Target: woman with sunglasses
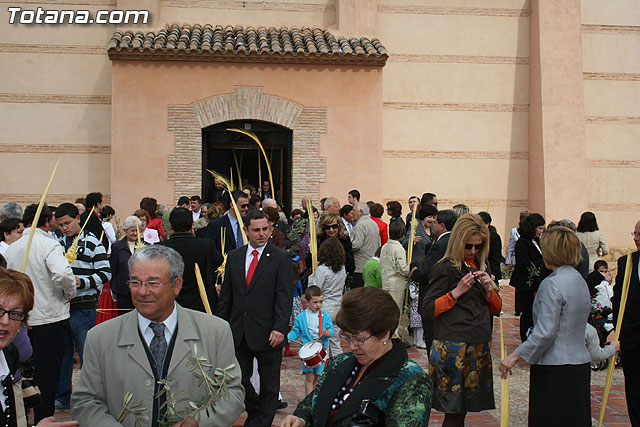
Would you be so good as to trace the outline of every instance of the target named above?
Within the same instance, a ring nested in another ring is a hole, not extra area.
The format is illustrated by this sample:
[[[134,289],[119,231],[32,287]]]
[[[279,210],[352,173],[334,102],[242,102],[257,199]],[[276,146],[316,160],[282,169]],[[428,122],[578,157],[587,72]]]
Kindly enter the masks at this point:
[[[429,378],[419,365],[408,357],[405,347],[397,340],[390,339],[398,324],[400,312],[392,297],[386,291],[373,287],[362,287],[345,293],[336,320],[341,330],[340,337],[350,352],[336,356],[324,371],[315,389],[300,402],[293,414],[286,417],[281,426],[286,427],[372,425],[399,425],[428,426],[433,388]],[[364,415],[359,412],[367,400],[368,409]]]
[[[34,303],[34,288],[30,278],[26,274],[11,270],[0,268],[0,379],[0,425],[13,427],[17,426],[17,408],[16,399],[22,399],[21,391],[18,391],[19,395],[14,393],[13,380],[18,367],[19,355],[17,348],[12,342],[23,325],[27,325],[28,313],[32,310]],[[77,421],[63,422],[57,422],[54,417],[47,417],[38,422],[37,427],[70,427],[79,425]]]
[[[343,223],[340,216],[337,214],[328,212],[324,212],[319,221],[319,226],[317,232],[317,245],[318,249],[328,238],[338,238],[343,247],[345,254],[345,269],[348,275],[355,271],[355,264],[352,246],[349,237],[345,235],[345,231]],[[306,264],[310,269],[312,260],[310,250],[305,259]]]
[[[481,217],[475,214],[465,214],[455,223],[444,257],[432,269],[422,307],[422,316],[435,320],[435,335],[430,356],[429,373],[435,384],[433,408],[446,414],[442,426],[463,426],[467,411],[476,412],[495,408],[493,389],[492,364],[489,343],[492,337],[491,326],[491,314],[497,315],[501,312],[502,302],[488,271],[489,232]]]

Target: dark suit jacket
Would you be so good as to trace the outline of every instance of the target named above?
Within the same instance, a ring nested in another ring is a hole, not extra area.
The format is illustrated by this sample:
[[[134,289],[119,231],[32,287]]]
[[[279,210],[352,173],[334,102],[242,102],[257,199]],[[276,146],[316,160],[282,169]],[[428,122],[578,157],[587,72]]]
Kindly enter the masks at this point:
[[[215,245],[219,252],[227,254],[232,250],[236,248],[236,242],[234,232],[230,221],[226,213],[221,217],[216,219],[208,224],[206,230],[205,237],[214,241]],[[221,231],[224,227],[226,235],[224,251],[222,250],[221,243]],[[241,227],[242,223],[240,223]]]
[[[502,261],[502,242],[500,237],[496,230],[493,226],[489,226],[490,238],[490,242],[488,258],[488,263],[490,266],[491,271],[495,278],[496,284],[502,277],[500,266]]]
[[[516,243],[515,249],[516,263],[514,271],[510,281],[516,288],[520,286],[527,293],[531,294],[537,292],[539,284],[539,280],[538,276],[532,278],[530,286],[526,284],[529,282],[529,269],[535,267],[541,270],[544,264],[542,255],[534,244],[532,240],[521,237]]]
[[[223,260],[222,256],[215,246],[214,242],[208,239],[199,239],[189,232],[172,233],[170,238],[160,243],[161,244],[176,250],[182,257],[184,262],[183,285],[179,295],[176,298],[176,302],[183,307],[203,312],[206,312],[200,295],[195,273],[195,263],[198,264],[206,290],[209,303],[213,312],[215,313],[218,297],[215,289],[216,275],[216,269],[222,264]]]
[[[118,295],[129,295],[130,293],[127,283],[129,279],[129,274],[128,261],[131,256],[131,253],[128,247],[126,237],[124,237],[113,244],[109,261],[112,274],[111,283],[111,288],[114,293]]]
[[[623,320],[620,333],[621,347],[632,349],[640,346],[640,280],[638,276],[638,264],[640,257],[640,252],[634,252],[631,256],[631,274],[627,299]],[[615,281],[614,294],[612,298],[612,302],[614,321],[614,325],[616,324],[618,315],[620,310],[621,298],[624,277],[627,258],[626,254],[618,259],[618,268]]]
[[[88,231],[95,235],[95,237],[99,239],[102,236],[101,242],[107,251],[109,250],[110,243],[103,228],[100,220],[97,215],[93,214],[93,210],[86,210],[80,217],[80,226],[84,225],[85,222],[90,214],[92,214],[85,228],[85,231]]]
[[[429,276],[431,269],[438,261],[444,257],[448,244],[451,233],[448,233],[434,243],[428,250],[425,259],[412,276],[413,280],[418,283],[421,290],[426,288],[428,284]]]
[[[3,385],[6,393],[4,397],[7,407],[6,411],[2,411],[0,407],[0,419],[3,425],[7,425],[7,415],[9,415],[8,425],[11,427],[16,427],[17,415],[12,381],[16,374],[19,362],[19,354],[15,345],[10,343],[9,345],[2,350],[9,369],[9,374],[4,380]]]
[[[267,243],[254,273],[251,283],[247,287],[245,271],[245,265],[247,245],[232,251],[228,255],[226,265],[225,274],[216,314],[230,323],[236,348],[240,345],[243,337],[251,350],[256,351],[262,351],[273,350],[268,341],[271,331],[276,330],[286,336],[292,308],[293,284],[292,262],[287,253],[271,244]],[[288,343],[286,338],[277,348],[281,348]]]

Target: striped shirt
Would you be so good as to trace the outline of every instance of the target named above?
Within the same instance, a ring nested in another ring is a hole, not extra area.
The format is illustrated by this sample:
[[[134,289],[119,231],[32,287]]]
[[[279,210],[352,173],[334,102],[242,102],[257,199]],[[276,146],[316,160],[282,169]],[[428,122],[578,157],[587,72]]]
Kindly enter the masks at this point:
[[[77,257],[71,267],[75,276],[80,279],[80,286],[76,291],[76,298],[99,293],[105,283],[111,279],[111,272],[106,250],[102,243],[90,232],[83,231],[79,239],[77,249]],[[63,236],[60,241],[66,252],[71,246],[76,237]]]

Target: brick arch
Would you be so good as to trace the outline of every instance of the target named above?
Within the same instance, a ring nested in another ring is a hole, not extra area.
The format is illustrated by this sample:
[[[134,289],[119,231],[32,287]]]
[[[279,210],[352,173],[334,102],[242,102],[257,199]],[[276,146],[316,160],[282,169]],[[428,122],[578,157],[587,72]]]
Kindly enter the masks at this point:
[[[168,129],[175,134],[175,154],[168,157],[168,180],[174,182],[174,200],[183,195],[202,194],[202,169],[196,165],[202,165],[202,129],[211,125],[232,120],[259,120],[280,125],[292,130],[292,196],[293,204],[303,196],[308,195],[315,201],[319,201],[319,184],[326,181],[326,157],[319,156],[319,135],[326,132],[326,108],[310,108],[281,97],[263,94],[261,87],[236,88],[235,93],[219,95],[203,99],[189,105],[168,105]]]

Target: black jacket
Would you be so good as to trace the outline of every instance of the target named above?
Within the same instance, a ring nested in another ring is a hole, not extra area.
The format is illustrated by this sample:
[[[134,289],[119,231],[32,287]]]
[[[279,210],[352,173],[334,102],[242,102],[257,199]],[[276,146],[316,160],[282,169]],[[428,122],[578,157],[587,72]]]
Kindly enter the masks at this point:
[[[241,344],[243,336],[251,351],[264,351],[273,350],[268,342],[271,331],[276,330],[286,336],[292,309],[293,289],[293,275],[292,262],[287,253],[267,242],[250,283],[246,283],[245,262],[248,245],[232,251],[228,254],[223,283],[216,314],[230,323],[236,348]],[[287,342],[286,338],[277,348],[282,348]]]
[[[102,237],[101,241],[107,251],[109,250],[110,243],[102,226],[102,224],[99,218],[96,214],[91,215],[93,211],[88,209],[80,216],[80,226],[83,226],[89,215],[91,216],[86,225],[85,230],[90,232],[95,235],[95,237],[99,239]]]
[[[195,273],[195,264],[197,263],[200,270],[207,294],[208,300],[213,313],[215,313],[218,299],[215,287],[217,274],[216,273],[217,268],[222,264],[223,258],[221,254],[215,246],[214,242],[209,239],[203,239],[195,237],[191,232],[174,232],[170,238],[160,243],[175,250],[182,256],[184,263],[183,284],[180,293],[176,298],[176,302],[183,307],[203,312],[206,312],[200,295]]]
[[[623,320],[620,333],[620,341],[622,347],[631,349],[640,347],[640,280],[638,276],[638,264],[640,257],[640,252],[634,252],[631,256],[631,272],[629,288]],[[612,301],[614,320],[614,324],[616,324],[620,309],[623,284],[626,267],[627,255],[618,258],[618,268],[615,281],[614,294]]]
[[[418,283],[421,290],[426,288],[428,284],[430,271],[437,262],[444,257],[451,234],[447,233],[435,242],[428,250],[425,259],[412,276],[412,280]]]
[[[501,270],[500,266],[503,259],[502,256],[502,240],[494,226],[489,226],[490,238],[490,242],[488,258],[488,263],[490,266],[491,271],[495,278],[496,284],[502,277]]]
[[[219,252],[228,254],[231,250],[236,249],[236,244],[235,235],[230,220],[226,214],[210,222],[207,226],[206,229],[205,237],[212,240]],[[225,232],[225,245],[222,249],[221,240],[222,228]],[[242,226],[242,220],[240,220],[240,226]]]
[[[126,236],[113,244],[109,261],[112,274],[111,283],[111,288],[114,293],[118,295],[131,295],[127,284],[129,277],[128,261],[131,256],[131,253],[128,247]]]
[[[13,391],[13,380],[16,374],[19,362],[19,354],[17,348],[11,343],[2,350],[9,369],[9,374],[2,383],[4,385],[7,407],[5,411],[0,410],[0,425],[7,425],[10,427],[16,427],[16,415],[17,417],[15,399]],[[5,398],[4,396],[0,398]]]

